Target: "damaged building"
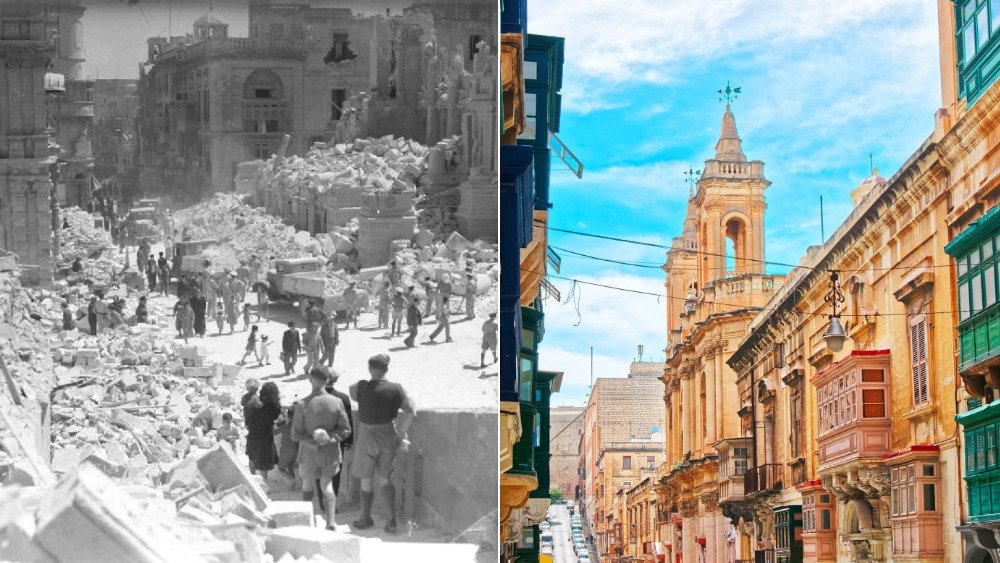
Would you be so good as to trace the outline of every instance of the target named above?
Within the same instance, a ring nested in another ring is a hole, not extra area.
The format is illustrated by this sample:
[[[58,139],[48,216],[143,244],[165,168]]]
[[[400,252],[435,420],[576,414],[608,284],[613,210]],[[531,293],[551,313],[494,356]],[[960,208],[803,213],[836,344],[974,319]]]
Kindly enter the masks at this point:
[[[495,239],[496,194],[495,37],[490,30],[497,8],[492,2],[418,2],[398,12],[371,14],[299,4],[250,3],[248,38],[229,38],[227,25],[211,10],[195,23],[192,35],[148,39],[149,56],[140,78],[141,108],[137,126],[141,190],[193,201],[213,191],[239,190],[240,176],[253,175],[255,167],[240,169],[241,163],[278,155],[305,155],[315,142],[340,143],[392,135],[430,146],[428,185],[421,186],[430,206],[443,209],[436,222],[452,222],[469,238]],[[304,222],[298,228],[316,232]],[[301,213],[314,218],[315,211]]]
[[[52,260],[58,249],[53,239],[52,225],[58,220],[57,204],[76,205],[89,199],[93,162],[89,132],[92,115],[92,82],[82,78],[83,51],[81,19],[85,9],[81,0],[55,2],[46,0],[23,1],[3,0],[0,4],[0,56],[4,61],[5,71],[0,74],[0,248],[18,254],[25,280],[36,282],[52,279]]]

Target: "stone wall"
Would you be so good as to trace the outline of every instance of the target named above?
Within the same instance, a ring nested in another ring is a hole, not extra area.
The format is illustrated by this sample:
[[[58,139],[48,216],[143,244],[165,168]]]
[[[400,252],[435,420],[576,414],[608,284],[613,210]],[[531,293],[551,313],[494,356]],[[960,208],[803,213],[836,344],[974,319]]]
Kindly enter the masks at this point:
[[[566,498],[575,498],[575,489],[579,482],[579,444],[583,426],[583,409],[578,407],[557,407],[550,410],[550,470],[550,483],[552,488],[558,488]]]
[[[498,417],[497,411],[434,411],[420,411],[409,432],[412,447],[408,453],[397,455],[393,473],[398,503],[402,508],[399,515],[401,529],[405,531],[408,520],[423,528],[432,527],[446,534],[457,536],[476,524],[487,514],[495,515],[498,502],[498,479],[496,462]],[[353,478],[342,486],[341,496],[348,504],[358,498],[359,481]],[[376,495],[374,513],[384,518],[386,511],[385,500]],[[344,470],[348,475],[353,454],[348,450]],[[486,528],[495,531],[496,526]]]

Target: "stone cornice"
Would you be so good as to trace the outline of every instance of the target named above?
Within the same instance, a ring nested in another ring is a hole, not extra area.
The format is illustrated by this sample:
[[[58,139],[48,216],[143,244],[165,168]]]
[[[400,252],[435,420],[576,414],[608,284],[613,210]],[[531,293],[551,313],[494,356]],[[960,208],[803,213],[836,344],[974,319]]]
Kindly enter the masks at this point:
[[[733,353],[727,362],[738,374],[746,370],[754,358],[772,344],[770,331],[767,327],[794,314],[795,306],[815,290],[816,286],[824,282],[830,270],[839,266],[844,258],[855,246],[859,246],[891,218],[890,210],[900,201],[901,195],[914,188],[922,187],[926,189],[937,188],[933,183],[920,181],[922,177],[934,168],[943,165],[938,158],[937,145],[928,138],[889,181],[872,191],[841,225],[836,232],[815,254],[812,259],[805,262],[806,268],[797,267],[802,273],[797,276],[789,275],[783,285],[763,309],[762,315],[766,315],[760,325],[751,328],[750,333]]]

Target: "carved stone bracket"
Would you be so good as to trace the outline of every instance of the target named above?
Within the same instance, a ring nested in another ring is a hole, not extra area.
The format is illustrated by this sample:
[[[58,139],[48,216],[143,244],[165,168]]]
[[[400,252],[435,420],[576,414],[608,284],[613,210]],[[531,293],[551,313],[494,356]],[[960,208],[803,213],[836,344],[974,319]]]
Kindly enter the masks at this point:
[[[693,517],[697,514],[698,503],[698,499],[692,498],[681,500],[680,505],[680,511],[682,516],[686,518]]]
[[[706,492],[700,495],[700,499],[707,512],[714,512],[718,510],[719,496],[719,490]]]
[[[889,494],[889,479],[890,475],[889,468],[883,465],[877,465],[875,466],[860,467],[857,472],[857,480],[855,486],[862,491],[870,498],[885,496]]]

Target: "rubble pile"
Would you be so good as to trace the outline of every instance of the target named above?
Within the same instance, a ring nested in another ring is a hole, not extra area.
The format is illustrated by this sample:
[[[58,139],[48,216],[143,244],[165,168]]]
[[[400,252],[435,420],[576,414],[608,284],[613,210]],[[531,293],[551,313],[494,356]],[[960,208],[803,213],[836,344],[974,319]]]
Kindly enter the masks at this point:
[[[445,235],[457,231],[459,227],[456,215],[457,202],[452,206],[443,205],[435,198],[422,195],[415,200],[416,213],[419,227],[427,230],[436,235]]]
[[[18,561],[78,561],[82,552],[92,561],[246,561],[250,562],[359,561],[359,539],[348,534],[313,528],[313,505],[303,502],[270,502],[261,479],[251,475],[227,442],[217,442],[213,429],[220,425],[223,411],[232,412],[236,426],[243,424],[236,383],[239,367],[206,362],[206,347],[173,343],[171,322],[163,308],[150,302],[150,324],[128,324],[104,329],[96,336],[61,330],[61,304],[68,299],[74,311],[80,303],[72,292],[22,287],[15,273],[0,273],[0,414],[0,474],[4,483],[21,486],[0,488],[0,559]],[[44,428],[44,409],[50,409],[50,429]],[[126,310],[133,310],[135,301],[129,300]],[[47,462],[51,446],[51,469]]]
[[[273,173],[269,173],[274,165],[274,156],[262,170],[262,180],[270,182],[273,187],[291,196],[314,191],[321,193],[331,189],[346,188],[361,188],[366,191],[397,192],[413,188],[425,169],[429,149],[418,142],[389,135],[381,138],[358,139],[350,143],[341,143],[330,146],[316,142],[305,156],[293,156],[284,159]]]
[[[490,297],[494,294],[493,288],[499,279],[498,250],[497,245],[478,240],[472,243],[454,231],[445,242],[434,242],[434,235],[424,230],[417,234],[415,247],[400,248],[394,255],[400,270],[403,286],[413,285],[419,297],[424,298],[423,283],[427,281],[440,282],[446,279],[452,284],[452,294],[465,295],[468,274],[472,273],[477,295]],[[386,274],[380,270],[373,283],[374,288],[385,278]]]
[[[225,268],[236,268],[239,258],[247,258],[253,255],[280,259],[301,257],[307,252],[297,240],[296,230],[260,208],[253,207],[244,202],[244,196],[230,193],[217,193],[214,197],[188,208],[179,211],[174,214],[174,221],[187,240],[203,240],[212,239],[219,242],[218,246],[208,250],[206,254],[213,258],[213,265]],[[313,247],[310,240],[308,246]]]
[[[109,232],[96,225],[95,216],[77,207],[60,209],[60,213],[69,227],[61,229],[59,233],[61,248],[62,268],[69,268],[75,258],[83,258],[88,277],[104,282],[110,280],[113,270],[122,266],[113,256],[119,250],[113,242]]]

